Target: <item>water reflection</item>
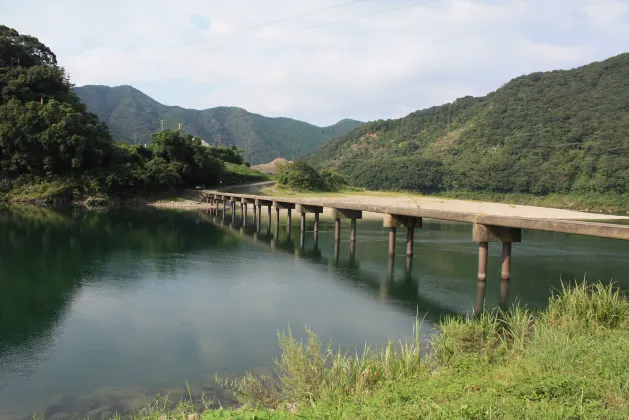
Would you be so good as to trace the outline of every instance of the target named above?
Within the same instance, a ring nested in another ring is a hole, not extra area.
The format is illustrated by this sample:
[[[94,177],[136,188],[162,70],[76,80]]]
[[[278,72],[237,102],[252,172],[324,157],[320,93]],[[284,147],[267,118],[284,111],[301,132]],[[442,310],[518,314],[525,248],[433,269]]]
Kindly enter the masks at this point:
[[[326,340],[332,338],[351,348],[368,342],[377,345],[412,332],[413,321],[418,312],[427,329],[444,314],[471,312],[476,307],[490,307],[515,298],[532,307],[547,304],[550,288],[559,288],[561,279],[582,279],[585,272],[592,279],[615,280],[625,291],[629,289],[626,258],[629,243],[540,232],[525,232],[524,242],[514,245],[512,279],[501,283],[501,249],[495,243],[489,246],[488,279],[479,287],[477,279],[478,245],[472,242],[470,225],[426,221],[416,232],[414,258],[405,257],[406,240],[399,239],[397,257],[387,257],[388,233],[379,222],[361,221],[357,243],[350,242],[348,229],[338,244],[334,240],[334,223],[322,221],[319,233],[308,223],[305,235],[287,230],[285,221],[274,229],[264,220],[258,225],[225,207],[201,214],[153,210],[54,211],[25,207],[0,208],[0,419],[15,419],[37,409],[51,418],[60,412],[73,416],[97,410],[104,412],[142,405],[164,391],[182,395],[187,379],[194,389],[216,394],[212,381],[214,374],[225,369],[265,371],[278,352],[275,333],[290,324],[298,330],[307,323]]]

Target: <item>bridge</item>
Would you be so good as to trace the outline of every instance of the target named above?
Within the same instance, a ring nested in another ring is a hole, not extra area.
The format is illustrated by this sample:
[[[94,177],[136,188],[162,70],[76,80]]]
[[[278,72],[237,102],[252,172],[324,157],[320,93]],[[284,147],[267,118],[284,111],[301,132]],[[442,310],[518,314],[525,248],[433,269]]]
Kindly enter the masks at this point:
[[[289,235],[293,210],[300,215],[301,244],[303,248],[306,227],[307,215],[312,214],[314,218],[314,241],[318,242],[319,222],[320,216],[325,208],[331,209],[335,225],[334,241],[336,254],[341,238],[341,219],[348,219],[350,226],[350,247],[354,248],[357,235],[357,220],[363,219],[363,212],[382,214],[384,227],[389,229],[389,240],[388,253],[392,258],[396,254],[397,228],[406,228],[406,257],[412,259],[415,230],[420,229],[424,218],[446,221],[468,223],[473,226],[471,239],[478,244],[478,290],[484,292],[487,277],[488,243],[502,243],[501,289],[507,290],[511,275],[512,243],[522,242],[522,230],[534,230],[563,233],[621,240],[629,240],[629,225],[619,225],[584,221],[507,216],[434,209],[424,209],[419,207],[387,206],[354,202],[329,198],[293,198],[231,193],[213,192],[203,192],[204,199],[215,206],[214,211],[218,213],[222,209],[223,219],[229,206],[232,220],[235,220],[237,211],[240,210],[242,222],[245,227],[248,219],[248,207],[252,206],[254,223],[257,231],[261,231],[263,206],[267,211],[267,232],[271,233],[272,219],[272,209],[275,209],[275,227],[276,237],[280,223],[280,211],[286,211]]]

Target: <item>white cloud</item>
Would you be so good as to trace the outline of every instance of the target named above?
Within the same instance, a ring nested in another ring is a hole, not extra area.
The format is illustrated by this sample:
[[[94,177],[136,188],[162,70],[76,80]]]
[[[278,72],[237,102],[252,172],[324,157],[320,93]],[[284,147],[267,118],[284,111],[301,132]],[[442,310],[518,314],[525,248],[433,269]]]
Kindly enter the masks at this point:
[[[218,1],[186,0],[175,2],[139,0],[133,2],[116,0],[88,5],[77,0],[62,0],[52,3],[41,0],[15,0],[3,8],[4,22],[20,31],[37,36],[57,52],[60,63],[67,68],[76,84],[152,85],[146,93],[163,103],[199,108],[223,105],[240,106],[265,115],[294,117],[325,125],[347,116],[366,120],[401,116],[413,110],[446,102],[468,94],[483,95],[515,77],[529,72],[574,67],[627,50],[628,41],[617,34],[627,31],[627,2],[619,0],[530,0],[446,0],[314,29],[310,27],[407,5],[413,0],[368,0],[251,30],[242,29],[342,3],[329,0]],[[193,16],[201,16],[212,23],[207,29],[194,24]],[[191,86],[183,91],[174,88],[173,80],[184,81]]]

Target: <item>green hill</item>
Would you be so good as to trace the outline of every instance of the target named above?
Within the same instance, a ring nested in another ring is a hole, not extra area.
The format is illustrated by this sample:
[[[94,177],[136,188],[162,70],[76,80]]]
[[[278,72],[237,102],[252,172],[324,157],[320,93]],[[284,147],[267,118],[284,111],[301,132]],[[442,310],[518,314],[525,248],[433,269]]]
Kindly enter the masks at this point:
[[[135,142],[139,139],[141,143],[146,143],[149,134],[160,130],[160,118],[165,118],[164,128],[176,129],[178,121],[182,123],[184,133],[191,134],[213,145],[233,145],[245,151],[245,158],[249,161],[249,144],[251,148],[251,162],[255,164],[268,162],[278,157],[293,159],[304,155],[324,145],[331,139],[345,134],[358,126],[360,122],[352,120],[343,120],[329,127],[320,127],[288,118],[270,118],[248,112],[243,109],[232,107],[221,107],[203,110],[192,110],[179,107],[162,105],[138,90],[130,86],[111,87],[89,85],[75,88],[76,93],[87,108],[108,125],[113,137],[131,143]]]
[[[308,160],[318,166],[339,168],[354,185],[375,189],[482,191],[505,193],[527,193],[539,195],[555,193],[581,193],[624,194],[629,192],[629,53],[571,70],[532,74],[516,78],[485,97],[463,97],[452,103],[415,112],[402,119],[370,122],[363,125],[308,156]]]

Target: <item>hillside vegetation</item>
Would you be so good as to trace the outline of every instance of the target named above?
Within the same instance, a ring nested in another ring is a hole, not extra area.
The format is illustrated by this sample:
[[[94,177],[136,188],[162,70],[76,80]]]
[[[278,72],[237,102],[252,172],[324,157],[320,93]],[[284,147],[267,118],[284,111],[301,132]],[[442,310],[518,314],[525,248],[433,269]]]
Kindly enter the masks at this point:
[[[308,156],[309,161],[317,166],[338,168],[354,185],[375,189],[423,191],[475,191],[545,195],[553,193],[602,194],[621,196],[629,193],[629,54],[623,54],[601,62],[596,62],[573,70],[531,74],[517,78],[484,97],[463,97],[452,103],[415,112],[402,119],[370,122],[363,125]]]
[[[203,110],[184,109],[176,106],[164,106],[140,91],[130,86],[113,87],[89,85],[74,89],[81,101],[109,127],[114,138],[133,144],[138,140],[146,144],[148,135],[160,130],[160,120],[163,116],[167,128],[176,129],[181,121],[184,132],[200,138],[212,145],[234,145],[246,152],[245,159],[255,164],[268,162],[278,157],[290,159],[300,157],[326,144],[330,139],[338,137],[357,127],[362,123],[352,120],[343,120],[329,127],[320,127],[288,118],[270,118],[248,112],[244,109],[232,107],[221,107]],[[247,153],[251,144],[251,156]]]

